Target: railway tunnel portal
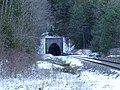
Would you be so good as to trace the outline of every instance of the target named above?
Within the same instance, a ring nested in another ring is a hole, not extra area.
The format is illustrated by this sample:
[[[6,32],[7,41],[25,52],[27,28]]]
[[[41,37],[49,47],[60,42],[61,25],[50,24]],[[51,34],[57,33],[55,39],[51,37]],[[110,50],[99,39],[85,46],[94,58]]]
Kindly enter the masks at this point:
[[[46,38],[45,41],[45,53],[47,54],[51,54],[55,56],[57,56],[62,55],[63,51],[63,38],[59,37],[60,38]]]

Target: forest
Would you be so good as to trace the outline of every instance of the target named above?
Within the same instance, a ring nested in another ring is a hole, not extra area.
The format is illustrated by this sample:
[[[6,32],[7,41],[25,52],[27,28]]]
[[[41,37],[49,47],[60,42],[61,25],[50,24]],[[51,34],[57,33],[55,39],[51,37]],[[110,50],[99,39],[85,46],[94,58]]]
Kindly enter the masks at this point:
[[[112,48],[116,48],[120,46],[120,24],[119,26],[120,20],[120,0],[48,0],[51,4],[52,15],[54,16],[53,24],[54,28],[53,27],[52,33],[60,35],[72,40],[72,41],[75,45],[76,48],[86,49],[87,48],[93,50],[91,51],[99,52],[106,55],[109,54],[109,50]]]
[[[120,46],[120,15],[120,0],[0,0],[0,56],[2,60],[4,57],[11,56],[12,52],[23,52],[29,55],[37,52],[40,42],[41,34],[45,32],[49,32],[50,35],[57,35],[65,37],[67,41],[68,40],[70,39],[73,44],[74,44],[76,49],[91,49],[91,50],[96,52],[100,52],[106,55],[108,54],[110,49],[112,48],[116,48]]]

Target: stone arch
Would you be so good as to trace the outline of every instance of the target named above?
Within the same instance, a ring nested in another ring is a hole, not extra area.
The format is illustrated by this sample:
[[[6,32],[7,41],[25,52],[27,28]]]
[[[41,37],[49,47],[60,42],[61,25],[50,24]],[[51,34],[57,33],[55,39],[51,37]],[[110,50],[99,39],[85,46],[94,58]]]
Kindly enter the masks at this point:
[[[63,52],[63,38],[57,38],[55,37],[55,38],[45,38],[45,54],[48,54],[54,51],[55,54],[54,55],[58,56],[57,55],[62,55]],[[55,50],[57,50],[58,49],[58,51],[59,53],[57,53],[57,51],[55,51],[52,49],[53,47],[56,47]],[[57,47],[59,47],[57,48]],[[60,48],[58,49],[58,48]],[[60,51],[59,50],[60,49]],[[51,49],[50,49],[51,48]],[[53,53],[52,53],[53,54]],[[60,54],[59,54],[60,53]]]
[[[49,48],[48,50],[48,54],[49,53],[53,55],[57,56],[61,55],[61,51],[59,45],[55,43],[52,43]]]

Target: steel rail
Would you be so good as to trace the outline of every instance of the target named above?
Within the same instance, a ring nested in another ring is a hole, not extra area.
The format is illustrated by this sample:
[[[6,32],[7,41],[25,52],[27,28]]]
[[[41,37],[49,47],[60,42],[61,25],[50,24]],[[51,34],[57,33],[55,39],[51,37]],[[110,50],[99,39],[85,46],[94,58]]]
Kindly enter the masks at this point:
[[[81,59],[83,61],[91,62],[97,64],[109,67],[113,69],[120,70],[120,62],[109,61],[96,58],[89,58],[85,57],[85,58],[74,57],[74,58]]]

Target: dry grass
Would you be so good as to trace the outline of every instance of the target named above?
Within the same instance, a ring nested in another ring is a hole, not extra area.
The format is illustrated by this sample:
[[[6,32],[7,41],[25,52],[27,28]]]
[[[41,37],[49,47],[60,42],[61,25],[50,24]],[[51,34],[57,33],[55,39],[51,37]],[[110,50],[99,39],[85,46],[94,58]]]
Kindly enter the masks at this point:
[[[24,76],[29,75],[31,71],[32,65],[35,63],[36,59],[36,54],[34,53],[29,54],[24,51],[19,49],[14,49],[16,50],[9,50],[6,54],[1,62],[1,70],[0,71],[2,76],[7,77],[17,77],[17,74],[22,74]]]

